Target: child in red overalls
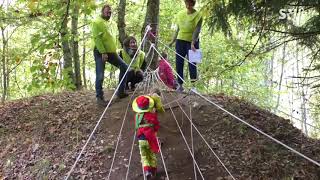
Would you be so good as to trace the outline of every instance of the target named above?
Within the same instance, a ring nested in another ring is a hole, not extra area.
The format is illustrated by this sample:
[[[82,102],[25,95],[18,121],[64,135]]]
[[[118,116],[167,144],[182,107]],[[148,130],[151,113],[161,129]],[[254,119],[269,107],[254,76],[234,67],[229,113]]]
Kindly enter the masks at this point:
[[[132,108],[136,112],[135,119],[135,128],[137,132],[137,136],[139,143],[139,147],[141,158],[141,162],[142,162],[146,177],[149,179],[156,176],[157,166],[157,159],[156,155],[159,151],[159,147],[157,139],[157,132],[159,129],[159,123],[157,115],[158,112],[165,112],[159,96],[155,93],[150,95],[143,95],[139,96],[133,101]]]
[[[158,73],[161,80],[163,81],[165,85],[172,89],[176,89],[177,87],[177,83],[175,79],[175,77],[172,71],[172,69],[169,64],[169,61],[167,59],[167,55],[166,53],[162,53],[162,57],[164,57],[160,59],[158,63]]]

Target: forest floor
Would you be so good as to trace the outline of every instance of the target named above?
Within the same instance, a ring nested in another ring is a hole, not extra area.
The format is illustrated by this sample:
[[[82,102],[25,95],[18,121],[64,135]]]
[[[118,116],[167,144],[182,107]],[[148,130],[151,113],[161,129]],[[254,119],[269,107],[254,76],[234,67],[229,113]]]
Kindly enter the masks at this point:
[[[44,95],[10,102],[0,105],[0,179],[63,179],[72,166],[80,151],[105,108],[96,105],[94,92],[84,91]],[[181,107],[189,114],[189,102],[192,102],[192,118],[195,125],[231,173],[237,179],[301,179],[316,180],[320,179],[320,168],[272,141],[195,95],[190,95],[180,100]],[[71,179],[107,179],[120,128],[129,103],[128,113],[125,119],[120,142],[111,175],[111,180],[125,180],[134,133],[133,113],[131,107],[132,97],[127,97],[113,104],[106,112],[99,127],[85,150],[83,155],[71,175]],[[289,120],[284,119],[237,98],[220,95],[209,95],[208,98],[226,109],[277,139],[320,163],[320,141],[306,137],[303,133],[292,125]],[[162,151],[170,179],[177,180],[195,179],[193,162],[190,154],[169,108],[167,108],[165,114],[159,116],[161,126],[158,134],[162,143]],[[214,180],[232,179],[219,162],[195,130],[193,130],[195,158],[205,179]],[[135,140],[129,174],[129,179],[143,179],[138,146]],[[173,111],[190,146],[190,123],[176,103],[172,103]],[[158,155],[158,174],[157,179],[165,179],[165,173],[160,155]],[[165,96],[169,100],[164,100],[164,104],[185,95],[166,91]],[[108,90],[105,97],[110,97],[112,92]],[[201,174],[197,173],[198,179],[201,179]]]

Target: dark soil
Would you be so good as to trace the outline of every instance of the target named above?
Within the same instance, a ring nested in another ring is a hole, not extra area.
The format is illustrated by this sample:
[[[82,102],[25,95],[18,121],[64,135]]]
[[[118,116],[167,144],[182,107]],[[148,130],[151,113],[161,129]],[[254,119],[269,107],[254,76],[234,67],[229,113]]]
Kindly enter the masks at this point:
[[[82,91],[80,92],[67,92],[54,95],[44,95],[22,100],[10,102],[0,106],[0,179],[63,179],[71,167],[105,108],[97,106],[93,92]],[[236,179],[297,179],[316,180],[320,179],[320,168],[272,141],[195,95],[190,95],[180,101],[181,105],[188,115],[190,110],[189,102],[191,102],[193,122],[225,165]],[[70,179],[107,179],[120,128],[131,97],[128,97],[114,103],[106,112],[101,123],[72,174]],[[284,143],[320,163],[320,142],[305,136],[287,120],[272,114],[240,99],[217,95],[207,97],[239,117]],[[190,154],[168,106],[165,114],[159,116],[161,127],[158,135],[163,143],[162,151],[170,179],[179,180],[194,179],[193,162]],[[125,180],[134,132],[133,114],[130,103],[126,117],[117,154],[110,179],[115,180]],[[194,140],[195,157],[205,179],[215,179],[222,180],[231,178],[195,130],[193,130]],[[181,110],[177,103],[172,103],[173,111],[189,145],[191,145],[190,123]],[[143,179],[139,153],[137,143],[135,142],[129,174],[129,179]],[[185,95],[167,92],[165,96],[164,104]],[[160,155],[158,156],[159,170],[157,179],[162,179],[166,177]],[[106,96],[110,97],[112,92],[106,92]],[[198,172],[198,180],[201,178]]]

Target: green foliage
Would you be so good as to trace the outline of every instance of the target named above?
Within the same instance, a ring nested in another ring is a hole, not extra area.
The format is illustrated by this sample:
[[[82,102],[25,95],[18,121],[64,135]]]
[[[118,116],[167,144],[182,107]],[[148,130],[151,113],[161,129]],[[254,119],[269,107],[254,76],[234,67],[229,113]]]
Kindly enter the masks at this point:
[[[53,92],[57,89],[73,89],[74,85],[72,84],[72,80],[68,78],[67,73],[68,69],[64,69],[62,73],[61,73],[63,78],[58,77],[58,72],[60,68],[57,64],[52,64],[50,63],[46,65],[40,60],[36,60],[32,62],[32,66],[30,67],[30,71],[31,77],[32,79],[30,84],[26,84],[26,87],[29,93],[41,91],[42,92]]]
[[[270,100],[271,88],[265,84],[266,70],[265,63],[269,58],[268,54],[254,57],[249,57],[241,66],[237,66],[231,70],[228,69],[238,63],[246,54],[250,50],[257,39],[257,34],[252,34],[247,31],[244,32],[239,29],[249,29],[252,25],[252,19],[248,17],[241,18],[241,23],[237,24],[238,20],[235,16],[245,16],[251,13],[252,9],[247,11],[244,7],[248,6],[249,1],[229,1],[235,3],[240,3],[238,14],[234,16],[223,17],[229,21],[219,28],[222,29],[229,28],[233,36],[242,35],[237,38],[225,38],[226,33],[209,27],[214,22],[209,19],[214,15],[210,12],[212,6],[216,6],[220,10],[216,12],[222,15],[226,12],[231,12],[232,6],[227,4],[224,8],[220,8],[222,1],[209,1],[207,7],[203,1],[199,8],[204,11],[206,22],[202,30],[201,47],[203,51],[204,57],[203,63],[199,65],[200,80],[197,84],[198,89],[207,93],[223,93],[236,96],[243,97],[259,105],[269,107],[272,103]],[[22,62],[16,70],[17,74],[17,83],[20,84],[20,89],[10,88],[16,90],[11,94],[13,98],[21,97],[20,93],[27,96],[48,92],[56,92],[61,90],[74,88],[70,80],[66,74],[67,69],[61,70],[58,64],[46,65],[46,58],[49,52],[53,52],[52,60],[57,61],[61,64],[62,53],[60,33],[62,20],[65,18],[67,7],[66,1],[39,1],[19,0],[9,13],[0,10],[0,14],[10,17],[18,17],[23,16],[27,18],[21,19],[18,18],[13,21],[6,21],[4,22],[13,25],[18,22],[27,23],[13,34],[11,41],[16,43],[11,43],[12,48],[19,50],[14,57],[20,57]],[[84,25],[86,29],[84,33],[79,28],[79,43],[86,46],[86,69],[89,75],[88,80],[91,85],[89,88],[93,88],[94,80],[94,62],[89,41],[90,35],[88,22],[83,20],[85,13],[89,21],[96,15],[100,13],[101,6],[104,2],[95,3],[93,0],[81,0],[76,2],[72,0],[69,9],[69,15],[74,5],[79,5],[80,9],[79,26]],[[168,43],[171,39],[173,31],[171,28],[173,18],[177,12],[185,8],[183,1],[175,1],[165,0],[161,2],[160,9],[159,40],[163,43]],[[146,1],[127,1],[126,17],[126,30],[129,35],[133,35],[140,39],[141,30],[144,19],[146,8]],[[105,76],[105,87],[115,87],[117,80],[115,69],[107,65]],[[159,43],[159,47],[160,51],[166,51],[169,55],[169,61],[174,65],[175,57],[174,53]],[[116,8],[118,1],[108,1],[112,5],[114,14],[113,19],[117,19],[117,10]],[[64,38],[71,39],[71,35],[67,34]],[[219,19],[216,19],[214,23],[218,24]],[[18,9],[20,13],[14,13]],[[109,79],[109,73],[113,74]],[[16,41],[18,37],[22,39]],[[262,3],[261,0],[256,3]]]

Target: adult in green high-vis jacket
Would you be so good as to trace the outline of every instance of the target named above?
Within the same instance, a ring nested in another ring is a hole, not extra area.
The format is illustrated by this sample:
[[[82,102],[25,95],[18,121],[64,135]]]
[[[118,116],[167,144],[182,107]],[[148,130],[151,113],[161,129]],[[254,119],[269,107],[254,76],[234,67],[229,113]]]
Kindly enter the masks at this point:
[[[145,53],[142,51],[140,49],[138,53],[137,51],[138,47],[137,46],[137,41],[135,37],[131,36],[129,36],[124,40],[123,45],[123,49],[120,49],[118,53],[121,58],[129,65],[136,53],[136,56],[131,65],[127,75],[127,80],[126,87],[129,88],[129,82],[130,84],[131,91],[135,89],[135,85],[140,82],[143,81],[143,72],[146,70]]]
[[[108,101],[105,101],[104,96],[102,85],[103,85],[105,65],[107,62],[114,66],[118,67],[120,69],[119,78],[119,82],[120,84],[117,93],[118,98],[123,98],[129,96],[125,92],[125,88],[126,78],[120,83],[121,80],[125,74],[128,67],[126,63],[120,58],[116,51],[115,37],[112,33],[111,28],[110,19],[112,12],[110,5],[104,5],[101,11],[101,15],[95,19],[92,23],[92,37],[94,45],[94,56],[96,68],[96,79],[95,84],[97,103],[100,105],[107,105]]]
[[[183,80],[184,76],[183,72],[184,66],[184,59],[182,58],[187,56],[189,50],[194,50],[199,49],[199,36],[201,28],[202,22],[202,17],[201,12],[197,11],[194,7],[197,0],[185,0],[186,9],[179,12],[176,16],[174,21],[177,26],[177,30],[170,44],[171,46],[176,40],[176,47],[175,45],[176,52],[180,55],[176,55],[176,70],[179,76],[177,78],[178,84],[177,91],[183,91]],[[197,82],[197,67],[196,63],[192,63],[188,62],[189,67],[189,71],[191,83]]]

